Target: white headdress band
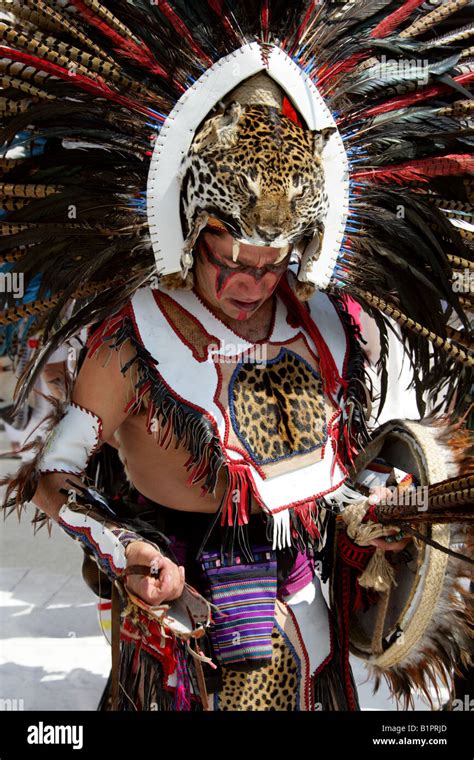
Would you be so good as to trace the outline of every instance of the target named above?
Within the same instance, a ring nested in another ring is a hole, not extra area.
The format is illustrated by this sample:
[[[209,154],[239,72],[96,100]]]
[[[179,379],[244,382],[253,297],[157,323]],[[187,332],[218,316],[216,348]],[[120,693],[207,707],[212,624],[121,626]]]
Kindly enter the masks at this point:
[[[180,217],[181,165],[189,150],[197,128],[217,103],[242,82],[264,70],[284,91],[311,130],[320,130],[326,127],[337,127],[334,118],[309,76],[280,47],[265,48],[265,56],[259,43],[255,42],[243,46],[215,63],[183,94],[165,121],[156,140],[150,166],[147,185],[147,212],[152,244],[158,271],[162,275],[179,272],[184,242]],[[329,201],[321,252],[307,274],[307,279],[321,289],[326,287],[333,271],[343,240],[349,205],[349,181],[348,160],[341,135],[336,131],[329,140],[322,155],[325,177],[325,187]]]

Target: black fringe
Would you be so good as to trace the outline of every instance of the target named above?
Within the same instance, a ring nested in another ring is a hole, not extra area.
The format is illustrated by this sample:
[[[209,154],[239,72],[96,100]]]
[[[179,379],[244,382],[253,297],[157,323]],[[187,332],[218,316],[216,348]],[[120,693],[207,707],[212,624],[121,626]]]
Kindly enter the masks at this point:
[[[192,458],[189,464],[189,471],[199,467],[207,460],[206,473],[198,480],[204,479],[203,488],[212,494],[215,489],[220,469],[226,462],[218,438],[215,434],[210,423],[198,412],[175,398],[157,375],[156,361],[138,340],[131,319],[125,316],[122,323],[114,335],[110,337],[110,348],[118,350],[125,341],[130,341],[136,352],[136,356],[121,369],[124,374],[136,362],[140,378],[136,388],[138,402],[145,386],[149,386],[150,403],[160,420],[162,433],[170,423],[177,443],[183,445],[190,453]]]

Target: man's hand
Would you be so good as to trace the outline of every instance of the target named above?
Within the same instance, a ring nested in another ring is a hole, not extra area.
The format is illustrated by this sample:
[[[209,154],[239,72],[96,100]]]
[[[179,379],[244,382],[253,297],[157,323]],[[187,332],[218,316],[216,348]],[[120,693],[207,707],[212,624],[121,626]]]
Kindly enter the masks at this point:
[[[382,538],[370,540],[370,544],[385,551],[399,552],[405,549],[412,539],[410,535],[396,542],[388,542]],[[393,535],[397,533],[396,529],[389,535]]]
[[[125,553],[128,566],[139,564],[151,566],[152,562],[159,573],[155,576],[144,576],[133,574],[126,576],[126,587],[150,605],[158,605],[179,598],[183,592],[185,580],[185,574],[184,567],[177,565],[157,551],[152,545],[142,541],[133,541],[128,546]]]
[[[370,541],[370,545],[374,546],[385,551],[390,551],[399,552],[406,548],[412,539],[411,536],[408,536],[396,542],[388,542],[382,538],[374,539]],[[375,504],[383,501],[385,497],[389,495],[392,489],[381,486],[373,490],[369,499],[370,504]],[[388,535],[395,535],[399,532],[395,529]]]

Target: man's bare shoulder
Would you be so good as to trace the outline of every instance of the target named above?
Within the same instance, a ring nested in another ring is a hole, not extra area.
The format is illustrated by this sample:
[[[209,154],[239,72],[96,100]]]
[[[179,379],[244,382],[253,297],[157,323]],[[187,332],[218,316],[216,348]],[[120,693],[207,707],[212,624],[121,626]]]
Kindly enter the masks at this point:
[[[107,343],[103,343],[88,353],[78,373],[72,392],[72,400],[100,417],[104,431],[103,438],[105,439],[118,428],[127,416],[126,408],[134,396],[137,379],[137,369],[133,361],[136,353],[129,340],[125,340],[118,349],[111,348]]]

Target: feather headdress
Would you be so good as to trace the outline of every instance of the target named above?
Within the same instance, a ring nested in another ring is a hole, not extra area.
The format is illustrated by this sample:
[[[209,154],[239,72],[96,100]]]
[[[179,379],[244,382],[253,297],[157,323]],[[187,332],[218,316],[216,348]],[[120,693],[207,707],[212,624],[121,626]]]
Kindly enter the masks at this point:
[[[474,29],[469,17],[469,0],[297,0],[290,4],[275,0],[113,0],[12,0],[4,5],[1,20],[1,118],[0,201],[1,206],[0,275],[20,273],[31,296],[24,300],[6,292],[0,322],[4,329],[28,319],[28,330],[42,331],[43,343],[23,379],[20,402],[50,351],[84,325],[98,321],[121,307],[137,287],[150,281],[157,271],[171,271],[165,252],[177,225],[166,227],[168,198],[162,193],[164,172],[173,165],[167,145],[176,120],[188,127],[187,146],[193,137],[183,115],[190,102],[206,115],[240,81],[263,70],[284,90],[284,114],[314,129],[335,125],[337,132],[325,160],[326,178],[339,159],[337,183],[326,188],[337,219],[324,233],[323,248],[312,259],[303,280],[356,299],[376,320],[385,346],[390,317],[399,324],[411,355],[419,398],[425,388],[445,389],[458,403],[468,382],[474,359],[468,331],[473,277],[471,206],[473,193],[472,120],[473,48],[468,45]],[[20,134],[25,151],[19,159],[7,151]],[[72,298],[76,309],[64,325],[60,316]],[[235,80],[227,81],[233,64]]]

